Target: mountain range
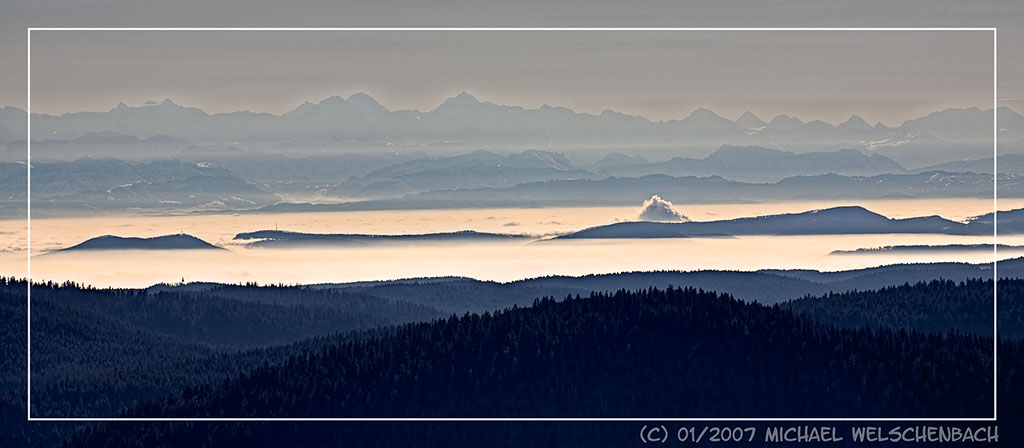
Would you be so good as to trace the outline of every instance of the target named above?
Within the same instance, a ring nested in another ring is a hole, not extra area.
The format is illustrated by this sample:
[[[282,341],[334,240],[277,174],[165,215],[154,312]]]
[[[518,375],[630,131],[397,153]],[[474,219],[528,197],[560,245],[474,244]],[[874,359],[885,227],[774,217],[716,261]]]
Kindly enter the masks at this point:
[[[524,183],[563,179],[599,179],[607,176],[582,169],[576,166],[562,154],[546,151],[528,150],[503,156],[487,150],[478,150],[467,154],[451,156],[425,157],[371,171],[361,176],[354,176],[341,183],[325,188],[322,193],[329,197],[358,197],[371,198],[392,197],[425,191],[493,187],[510,187]]]
[[[278,196],[228,170],[205,163],[188,163],[177,160],[165,160],[142,163],[130,163],[115,159],[97,159],[85,157],[72,162],[32,163],[32,204],[45,213],[78,213],[130,208],[163,210],[178,209],[195,209],[218,210],[259,207],[279,202]],[[0,215],[23,215],[27,190],[27,171],[24,163],[0,163]]]
[[[596,115],[546,105],[533,109],[484,102],[465,92],[447,99],[432,111],[403,110],[391,111],[363,92],[345,98],[334,96],[315,103],[305,103],[282,115],[245,111],[212,114],[166,100],[135,107],[122,104],[106,112],[80,112],[57,115],[33,114],[33,131],[38,137],[39,157],[68,158],[62,153],[80,154],[84,152],[59,141],[69,142],[93,134],[88,145],[95,144],[94,138],[109,138],[111,131],[140,140],[138,148],[150,148],[152,158],[167,158],[166,148],[181,140],[204,144],[239,142],[250,147],[292,154],[341,153],[361,150],[392,151],[399,149],[544,149],[592,152],[596,149],[626,150],[663,157],[703,157],[723,144],[768,146],[799,152],[846,149],[859,149],[885,155],[905,166],[917,168],[933,163],[992,156],[992,111],[974,108],[942,110],[892,128],[880,123],[871,126],[856,114],[837,126],[817,120],[807,122],[784,114],[765,121],[748,112],[733,122],[705,108],[698,109],[683,119],[654,122],[643,117],[606,110]],[[24,147],[25,112],[8,106],[0,111],[0,144],[6,144],[4,158],[21,157]],[[1004,106],[998,110],[1000,147],[1003,153],[1024,151],[1024,117]],[[118,136],[116,145],[130,143]]]
[[[866,153],[853,149],[805,153],[801,154],[757,146],[736,146],[724,145],[703,159],[675,157],[662,162],[648,162],[642,159],[623,159],[621,154],[611,154],[589,166],[596,172],[618,177],[640,177],[653,174],[663,174],[673,176],[719,176],[733,180],[747,182],[776,182],[786,177],[831,174],[850,176],[865,176],[900,173],[907,171],[900,164],[881,154]]]
[[[909,171],[885,156],[852,150],[800,154],[756,146],[723,146],[707,157],[652,163],[641,157],[612,153],[595,162],[582,163],[563,153],[533,150],[503,154],[482,150],[451,156],[432,156],[421,152],[293,157],[230,147],[208,152],[192,147],[178,153],[179,159],[146,162],[105,158],[84,157],[69,162],[33,161],[32,189],[34,206],[41,213],[81,213],[89,211],[134,208],[158,210],[242,210],[271,206],[285,200],[298,204],[279,204],[278,208],[303,208],[302,201],[322,203],[312,208],[363,209],[432,208],[479,206],[581,205],[627,205],[655,195],[679,203],[822,198],[987,197],[991,195],[991,160],[942,165],[943,171]],[[27,175],[25,163],[0,163],[0,215],[24,214]],[[1000,197],[1024,197],[1024,186],[1018,173],[1024,171],[1024,158],[1000,156]]]
[[[641,157],[612,153],[593,163],[573,162],[566,154],[547,151],[531,150],[503,155],[484,150],[453,156],[429,156],[368,172],[322,190],[323,196],[377,198],[429,191],[484,188],[505,188],[527,183],[577,179],[598,180],[610,177],[641,177],[653,174],[672,176],[719,176],[732,180],[748,182],[776,182],[786,177],[827,174],[863,176],[902,173],[907,170],[892,160],[879,154],[866,155],[853,149],[800,154],[756,146],[737,147],[725,145],[703,159],[675,158],[660,162],[649,162]]]
[[[705,177],[653,175],[636,178],[611,177],[599,180],[579,179],[525,183],[506,188],[490,188],[439,190],[409,195],[399,199],[358,201],[342,204],[280,204],[269,206],[264,210],[334,210],[413,209],[482,207],[584,205],[639,205],[642,200],[656,195],[677,205],[687,204],[808,199],[846,200],[928,198],[992,198],[992,174],[927,172],[916,174],[885,174],[873,176],[841,176],[832,174],[789,177],[774,183],[753,183],[732,181],[718,176]],[[999,197],[1024,197],[1024,178],[1011,174],[999,174],[998,179]]]

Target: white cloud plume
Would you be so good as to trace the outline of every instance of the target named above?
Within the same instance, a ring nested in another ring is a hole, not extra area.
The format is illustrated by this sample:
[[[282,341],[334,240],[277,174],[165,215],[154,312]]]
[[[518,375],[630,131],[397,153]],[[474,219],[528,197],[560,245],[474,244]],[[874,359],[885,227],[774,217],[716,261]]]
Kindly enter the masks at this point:
[[[676,222],[688,221],[689,219],[684,215],[675,210],[672,203],[661,198],[657,195],[653,195],[652,197],[644,202],[639,214],[639,219],[643,221]]]

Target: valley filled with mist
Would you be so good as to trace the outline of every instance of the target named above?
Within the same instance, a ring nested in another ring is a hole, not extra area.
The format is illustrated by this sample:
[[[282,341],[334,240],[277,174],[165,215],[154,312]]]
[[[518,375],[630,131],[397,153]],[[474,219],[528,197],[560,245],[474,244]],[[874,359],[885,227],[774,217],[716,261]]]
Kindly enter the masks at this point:
[[[998,175],[993,157],[993,110],[946,109],[896,125],[870,125],[856,115],[838,125],[780,115],[766,121],[747,111],[734,121],[702,108],[678,120],[656,121],[610,111],[595,115],[549,106],[534,109],[494,104],[462,91],[430,111],[390,110],[364,92],[305,103],[281,115],[245,111],[213,114],[165,100],[130,106],[122,103],[108,111],[32,116],[33,137],[31,197],[35,278],[59,281],[70,279],[100,286],[139,286],[182,278],[226,282],[313,283],[456,275],[503,282],[545,274],[580,274],[662,269],[861,268],[896,262],[983,261],[993,254],[962,249],[990,243],[992,211],[1012,212],[1024,205],[1024,118],[1008,107],[998,110]],[[28,181],[24,110],[8,107],[0,112],[0,173],[0,232],[12,236],[0,251],[0,267],[14,275],[26,273]],[[62,251],[99,237],[152,238],[183,234],[228,251],[213,254],[160,250],[159,262],[139,263],[133,247],[107,239],[106,250]],[[818,211],[828,211],[831,220],[795,231],[789,221],[753,228],[741,219]],[[1002,214],[1003,245],[1017,245],[1017,212]],[[935,217],[931,225],[875,223],[857,231],[862,220]],[[238,236],[268,230],[321,235],[270,239]],[[873,247],[930,246],[929,251],[867,251]],[[755,255],[744,259],[728,256],[739,248]],[[857,253],[857,257],[835,257],[832,253]]]

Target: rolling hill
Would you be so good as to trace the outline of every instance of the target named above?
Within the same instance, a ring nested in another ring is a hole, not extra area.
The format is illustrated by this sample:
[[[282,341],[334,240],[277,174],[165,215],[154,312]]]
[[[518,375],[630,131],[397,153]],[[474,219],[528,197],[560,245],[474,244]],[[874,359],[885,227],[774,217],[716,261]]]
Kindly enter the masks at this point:
[[[224,249],[190,235],[178,234],[145,238],[133,237],[124,237],[108,235],[92,238],[76,245],[56,251],[58,252],[92,251],[105,250],[221,250]]]

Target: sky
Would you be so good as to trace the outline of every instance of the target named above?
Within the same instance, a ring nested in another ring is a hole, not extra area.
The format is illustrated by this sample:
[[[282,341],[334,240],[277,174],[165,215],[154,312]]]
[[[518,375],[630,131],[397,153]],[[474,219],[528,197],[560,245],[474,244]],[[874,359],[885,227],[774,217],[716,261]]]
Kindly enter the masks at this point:
[[[595,114],[607,109],[663,120],[683,118],[698,107],[707,107],[732,120],[748,109],[766,120],[779,113],[840,123],[856,112],[871,123],[881,121],[891,125],[948,107],[992,107],[992,33],[986,32],[254,32],[60,32],[33,33],[33,111],[48,113],[110,109],[120,102],[134,105],[165,98],[212,112],[243,110],[283,113],[303,102],[364,91],[390,109],[431,109],[464,89],[482,100],[534,108],[546,103]],[[798,1],[760,2],[648,2],[627,6],[612,1],[504,2],[445,0],[438,2],[387,1],[335,2],[303,0],[286,4],[232,0],[212,2],[162,2],[107,0],[86,6],[64,0],[8,0],[0,8],[0,58],[8,72],[0,82],[0,104],[25,107],[25,32],[26,26],[362,26],[690,26],[697,27],[738,26],[999,27],[1001,105],[1024,110],[1024,92],[1024,7],[1021,2],[999,1],[811,2]]]

